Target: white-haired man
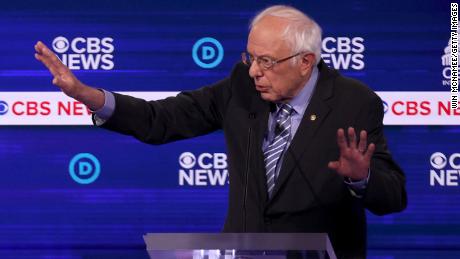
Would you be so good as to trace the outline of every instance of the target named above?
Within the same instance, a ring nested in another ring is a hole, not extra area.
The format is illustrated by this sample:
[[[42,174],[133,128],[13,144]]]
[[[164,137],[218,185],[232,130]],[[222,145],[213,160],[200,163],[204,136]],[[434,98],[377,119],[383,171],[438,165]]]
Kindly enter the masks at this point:
[[[365,208],[378,215],[404,210],[406,206],[405,178],[403,172],[393,160],[387,149],[383,133],[383,106],[378,96],[364,84],[342,76],[336,71],[327,67],[320,58],[321,42],[321,29],[314,21],[298,10],[285,6],[273,6],[264,10],[253,19],[247,43],[247,53],[242,54],[243,62],[236,65],[229,77],[213,85],[196,90],[182,93],[175,97],[150,102],[97,89],[83,84],[39,41],[35,47],[37,59],[43,62],[54,76],[53,83],[60,87],[64,93],[82,102],[95,111],[94,122],[101,127],[133,136],[146,143],[159,144],[209,133],[219,129],[224,129],[227,144],[230,180],[229,205],[224,231],[229,232],[328,232],[339,258],[365,258],[366,240]]]

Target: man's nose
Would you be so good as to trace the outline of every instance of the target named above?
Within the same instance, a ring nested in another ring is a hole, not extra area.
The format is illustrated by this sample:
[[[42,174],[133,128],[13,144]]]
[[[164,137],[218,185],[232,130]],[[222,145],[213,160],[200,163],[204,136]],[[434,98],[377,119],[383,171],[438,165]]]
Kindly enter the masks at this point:
[[[250,77],[253,78],[259,77],[263,76],[263,72],[262,70],[256,61],[253,61],[250,66],[249,73]]]

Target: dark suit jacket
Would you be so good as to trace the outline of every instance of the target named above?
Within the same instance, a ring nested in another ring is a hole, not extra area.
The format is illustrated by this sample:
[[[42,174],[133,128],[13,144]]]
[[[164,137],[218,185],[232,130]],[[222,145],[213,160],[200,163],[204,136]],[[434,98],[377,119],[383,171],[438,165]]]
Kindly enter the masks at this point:
[[[303,119],[286,153],[272,199],[268,200],[262,149],[263,136],[267,129],[270,104],[262,99],[257,91],[245,65],[237,64],[229,77],[215,84],[159,101],[148,102],[136,98],[115,94],[116,106],[114,114],[102,127],[133,136],[146,143],[160,144],[209,133],[222,128],[226,138],[230,183],[228,212],[224,228],[224,232],[327,232],[340,258],[365,257],[366,241],[366,229],[365,208],[376,214],[380,215],[403,210],[406,205],[405,180],[404,174],[388,152],[383,132],[383,105],[379,97],[365,85],[355,80],[341,76],[338,72],[320,62],[319,67],[320,74],[317,85]],[[376,143],[376,150],[371,162],[369,182],[364,197],[360,199],[352,196],[342,177],[327,167],[329,161],[337,160],[339,152],[336,140],[337,129],[350,127],[368,132],[369,143]],[[243,196],[247,185],[247,198]]]

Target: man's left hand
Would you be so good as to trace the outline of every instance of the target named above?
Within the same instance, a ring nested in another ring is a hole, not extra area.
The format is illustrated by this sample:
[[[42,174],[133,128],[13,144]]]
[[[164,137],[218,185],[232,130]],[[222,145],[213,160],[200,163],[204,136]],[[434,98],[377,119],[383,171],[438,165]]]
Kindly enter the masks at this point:
[[[340,151],[340,156],[338,160],[329,162],[328,167],[336,171],[341,175],[349,178],[354,181],[359,181],[367,178],[368,177],[370,162],[372,156],[375,150],[375,144],[367,145],[367,132],[363,130],[360,133],[359,143],[358,144],[354,128],[350,127],[348,129],[348,142],[346,138],[344,130],[340,128],[337,132],[337,141]]]

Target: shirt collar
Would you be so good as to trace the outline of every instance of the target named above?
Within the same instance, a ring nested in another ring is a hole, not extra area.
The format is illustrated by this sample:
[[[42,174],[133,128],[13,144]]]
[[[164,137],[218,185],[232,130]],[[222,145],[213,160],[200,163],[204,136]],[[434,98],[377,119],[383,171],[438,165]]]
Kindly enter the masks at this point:
[[[303,115],[309,103],[317,81],[319,73],[317,66],[314,66],[311,75],[309,79],[303,87],[302,89],[289,103],[293,108],[296,114],[298,114]],[[276,110],[278,113],[279,109],[279,105],[277,105],[277,108]]]

